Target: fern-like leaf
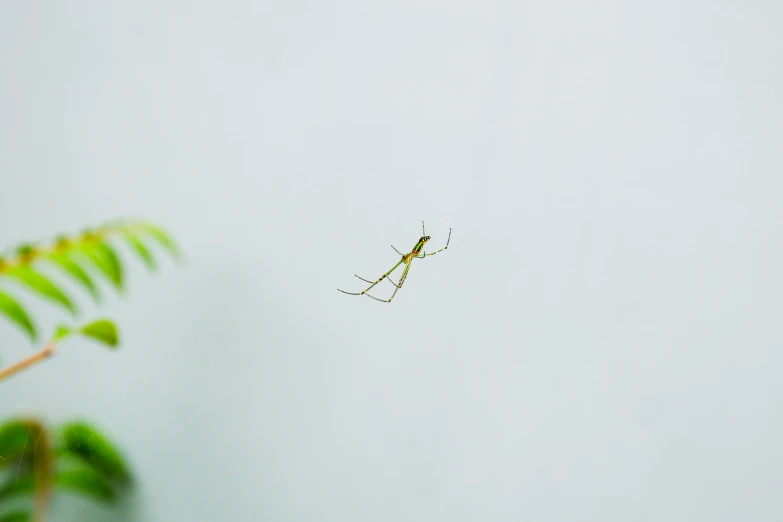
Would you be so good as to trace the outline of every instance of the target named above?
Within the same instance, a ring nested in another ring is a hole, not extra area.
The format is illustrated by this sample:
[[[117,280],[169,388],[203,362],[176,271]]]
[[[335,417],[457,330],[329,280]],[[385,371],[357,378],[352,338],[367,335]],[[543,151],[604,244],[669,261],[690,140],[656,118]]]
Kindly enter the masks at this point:
[[[65,325],[58,325],[52,337],[52,341],[56,343],[60,342],[67,337],[71,335],[72,329]]]
[[[29,290],[65,308],[75,317],[78,313],[77,306],[57,282],[38,270],[36,265],[41,261],[53,264],[65,275],[84,288],[96,302],[100,302],[101,296],[93,271],[102,274],[122,294],[125,286],[125,273],[122,261],[110,240],[116,236],[121,236],[151,273],[158,269],[158,261],[150,243],[155,242],[160,245],[178,261],[183,259],[179,248],[169,234],[157,225],[145,222],[115,220],[100,227],[85,230],[76,236],[58,235],[51,244],[26,243],[14,248],[7,249],[0,259],[0,275],[15,279]],[[13,297],[0,291],[0,313],[20,328],[34,341],[37,337],[37,328],[24,307]],[[116,330],[94,330],[89,328],[78,333],[90,336],[110,346],[117,345]],[[69,335],[70,331],[58,330],[55,335]]]
[[[153,238],[170,253],[173,258],[178,261],[182,261],[182,255],[180,249],[171,237],[159,226],[149,223],[143,223],[140,227],[143,232],[149,235]]]
[[[4,315],[20,328],[27,334],[31,341],[35,341],[38,335],[37,328],[27,312],[14,298],[0,290],[0,314]]]
[[[157,265],[156,261],[150,250],[134,232],[130,231],[126,231],[123,236],[136,254],[140,257],[147,267],[150,273],[155,272]]]
[[[78,263],[73,259],[69,252],[58,252],[50,255],[46,258],[55,264],[87,290],[95,301],[99,302],[101,297],[96,284],[86,270]]]
[[[75,305],[65,293],[47,277],[35,270],[27,266],[22,265],[14,268],[8,271],[7,275],[17,280],[32,290],[44,297],[60,305],[70,312],[73,316],[77,316],[77,309]]]
[[[111,321],[107,319],[101,319],[95,321],[80,328],[79,332],[83,335],[103,343],[110,347],[116,347],[119,342],[119,337],[116,325]]]
[[[89,258],[94,264],[108,279],[115,287],[119,291],[123,291],[123,270],[118,256],[112,247],[104,243],[94,243],[82,246],[79,250]]]

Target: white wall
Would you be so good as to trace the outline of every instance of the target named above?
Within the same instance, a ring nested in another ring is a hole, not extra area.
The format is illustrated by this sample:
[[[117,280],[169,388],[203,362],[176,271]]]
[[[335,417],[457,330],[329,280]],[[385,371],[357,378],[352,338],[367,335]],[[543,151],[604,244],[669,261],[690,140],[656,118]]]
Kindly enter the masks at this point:
[[[134,500],[118,514],[60,499],[58,520],[211,521],[341,522],[474,521],[777,521],[783,519],[781,423],[782,206],[783,8],[775,1],[537,2],[394,1],[358,2],[3,2],[0,11],[0,247],[130,214],[155,219],[174,232],[189,260],[152,278],[131,257],[129,293],[85,314],[116,317],[125,340],[118,354],[79,341],[63,346],[57,358],[0,385],[0,417],[32,411],[54,421],[90,417],[123,444],[140,482]],[[362,288],[352,274],[375,279],[399,259],[390,247],[409,249],[419,236],[422,218],[437,247],[445,242],[444,219],[455,227],[449,251],[414,263],[405,285],[390,306],[334,290]],[[33,350],[11,325],[0,321],[0,356],[5,365]],[[34,308],[49,326],[65,317],[38,301]]]

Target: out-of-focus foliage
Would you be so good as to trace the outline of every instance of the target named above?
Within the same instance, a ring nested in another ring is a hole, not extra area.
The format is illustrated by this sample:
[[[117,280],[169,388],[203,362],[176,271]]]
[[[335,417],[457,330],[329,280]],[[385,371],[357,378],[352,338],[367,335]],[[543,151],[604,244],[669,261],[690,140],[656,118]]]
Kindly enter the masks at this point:
[[[131,474],[125,460],[113,443],[93,426],[85,422],[70,421],[60,426],[47,426],[43,421],[33,418],[15,418],[0,424],[0,522],[44,522],[54,493],[75,494],[103,503],[113,504],[131,483]],[[177,260],[181,260],[181,254],[171,237],[161,228],[146,221],[113,222],[72,236],[60,236],[48,243],[35,244],[27,243],[13,249],[11,254],[0,256],[0,280],[12,280],[17,286],[62,308],[75,320],[79,315],[77,301],[40,267],[47,264],[82,287],[95,302],[102,299],[95,277],[104,277],[120,294],[125,288],[124,265],[115,247],[123,240],[152,273],[158,265],[153,244],[161,247]],[[0,368],[0,381],[51,355],[58,344],[73,336],[83,336],[113,348],[120,342],[116,325],[110,319],[98,319],[79,326],[61,324],[55,328],[52,336],[41,351],[7,368]],[[0,290],[0,316],[9,321],[35,342],[40,336],[40,328],[16,294],[3,286]]]
[[[0,522],[32,520],[33,506],[37,508],[42,504],[48,505],[54,493],[75,494],[106,504],[114,504],[120,495],[132,482],[131,474],[123,456],[112,442],[91,424],[79,421],[69,421],[59,426],[47,426],[39,419],[17,418],[0,424],[0,476],[5,476],[0,483]],[[5,506],[13,502],[17,504],[29,504],[29,508],[4,511]]]
[[[80,314],[75,301],[57,282],[39,269],[40,264],[47,264],[57,267],[64,277],[69,278],[79,284],[94,301],[99,302],[101,298],[95,279],[96,275],[102,276],[119,292],[123,291],[125,282],[124,267],[116,248],[117,241],[124,241],[151,272],[157,270],[157,262],[152,245],[156,244],[178,260],[182,258],[179,249],[168,233],[158,226],[147,222],[135,221],[114,223],[87,230],[73,236],[61,235],[51,242],[42,244],[24,244],[15,248],[12,255],[0,257],[0,278],[12,279],[30,292],[59,306],[75,318]],[[17,296],[4,289],[0,289],[0,314],[19,328],[34,342],[39,338],[39,327]],[[93,329],[81,332],[87,335],[101,335],[100,331]]]

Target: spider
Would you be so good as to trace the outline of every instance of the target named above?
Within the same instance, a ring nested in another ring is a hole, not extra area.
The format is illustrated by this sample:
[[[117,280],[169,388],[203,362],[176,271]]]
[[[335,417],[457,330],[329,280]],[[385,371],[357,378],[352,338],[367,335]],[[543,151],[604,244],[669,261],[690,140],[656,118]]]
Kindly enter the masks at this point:
[[[434,255],[447,249],[449,245],[451,233],[451,228],[449,228],[449,234],[446,246],[438,251],[427,254],[423,251],[424,245],[432,238],[424,233],[424,223],[422,220],[422,235],[410,253],[403,254],[392,245],[393,249],[402,256],[401,260],[375,282],[363,278],[355,274],[358,279],[372,284],[366,289],[357,293],[349,292],[338,289],[337,290],[346,294],[353,295],[366,295],[378,301],[390,303],[398,291],[402,286],[406,278],[412,262],[413,258],[422,258]],[[391,297],[387,300],[383,300],[366,293],[384,279],[386,279],[396,287]],[[398,283],[395,284],[389,277],[392,272],[402,264],[405,264],[405,268]]]

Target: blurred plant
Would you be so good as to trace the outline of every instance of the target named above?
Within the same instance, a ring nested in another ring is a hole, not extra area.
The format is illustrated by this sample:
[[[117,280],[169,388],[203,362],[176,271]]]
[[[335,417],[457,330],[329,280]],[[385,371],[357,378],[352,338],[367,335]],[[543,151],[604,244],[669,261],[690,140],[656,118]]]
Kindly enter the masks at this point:
[[[73,492],[100,501],[111,502],[117,499],[123,487],[131,483],[131,474],[115,446],[95,428],[84,422],[69,422],[55,428],[48,428],[43,421],[33,418],[11,419],[0,425],[0,473],[5,472],[4,482],[0,482],[0,508],[16,499],[33,496],[32,508],[0,512],[0,522],[44,522],[54,489]],[[157,269],[157,262],[149,245],[151,241],[158,243],[177,260],[181,260],[180,251],[167,233],[149,222],[113,222],[72,236],[59,236],[53,242],[41,244],[24,244],[14,249],[14,254],[0,257],[0,279],[11,279],[36,294],[64,308],[75,319],[78,315],[78,310],[72,298],[51,278],[38,269],[40,264],[50,264],[84,288],[97,303],[102,299],[92,273],[102,274],[121,294],[124,289],[124,268],[112,240],[124,240],[152,273]],[[48,341],[40,351],[0,371],[0,381],[51,356],[59,343],[74,335],[84,336],[115,348],[120,341],[116,326],[110,319],[99,319],[80,326],[57,325]],[[15,325],[33,341],[39,339],[39,328],[25,307],[6,290],[0,290],[0,314]]]
[[[29,509],[15,509],[0,515],[0,522],[15,522],[42,521],[46,519],[50,503],[55,490],[77,494],[105,504],[111,504],[117,501],[131,481],[129,469],[123,458],[111,442],[94,427],[84,422],[71,421],[49,428],[41,420],[20,418],[9,420],[0,426],[0,464],[5,470],[6,479],[0,486],[0,505],[6,505],[18,499],[28,500],[32,496],[33,512]]]

